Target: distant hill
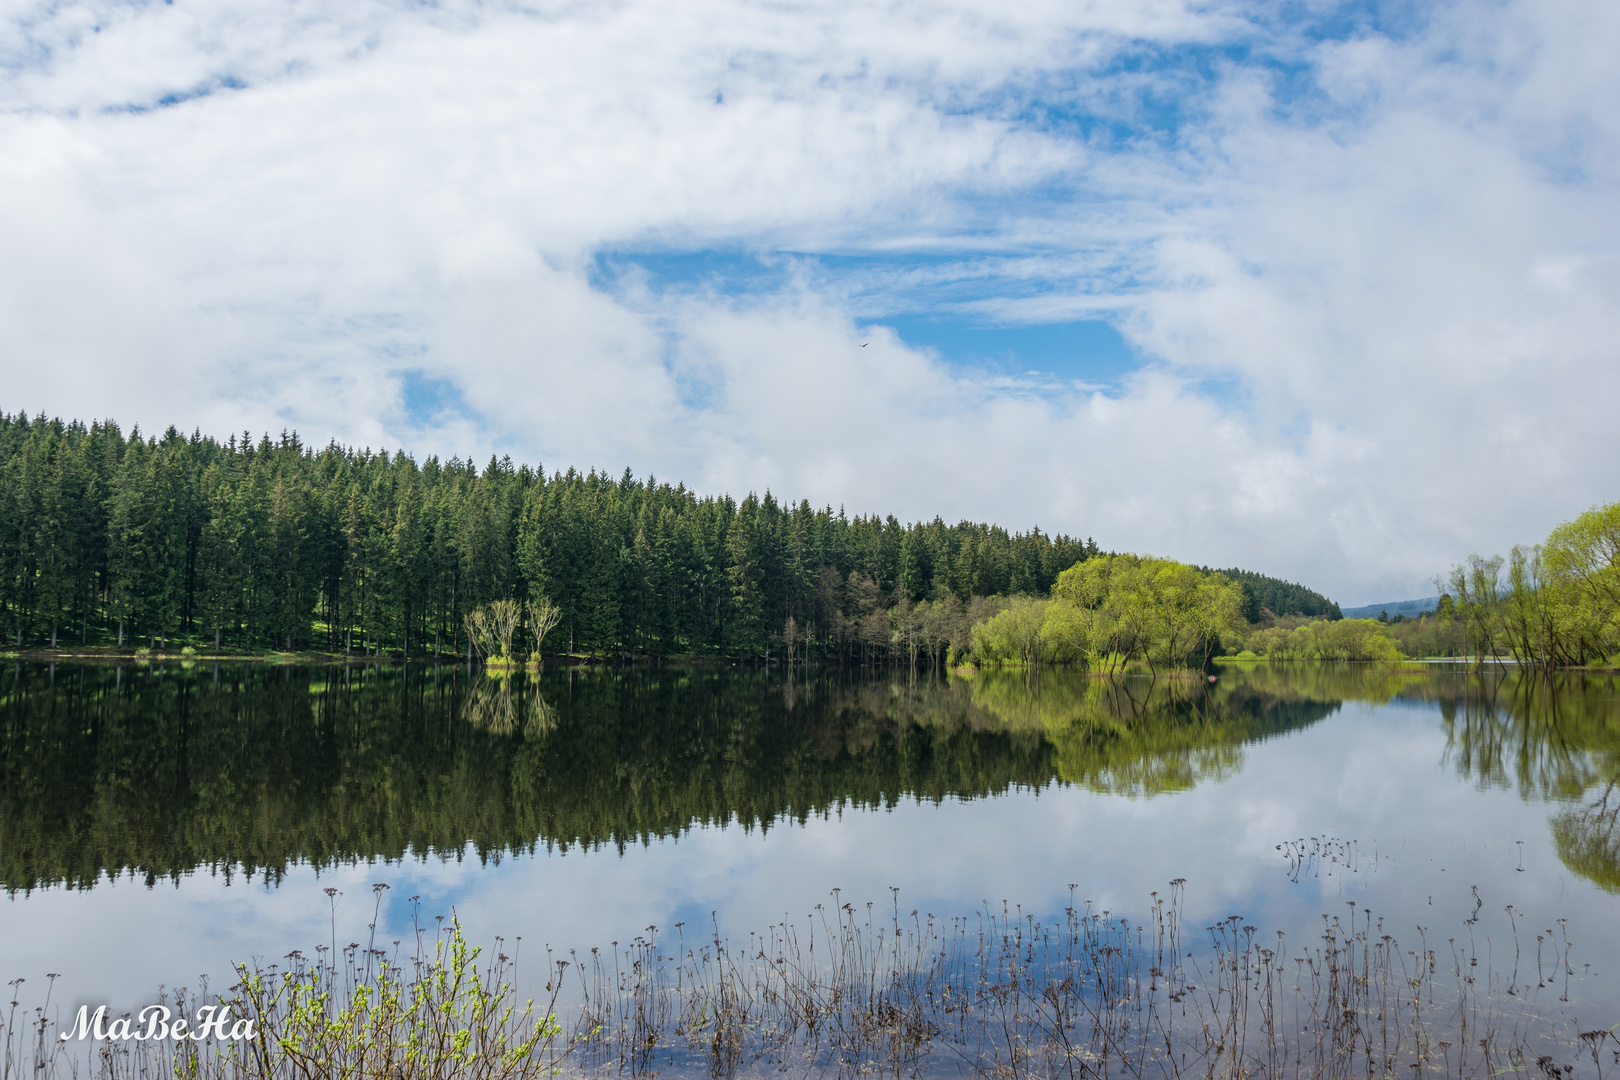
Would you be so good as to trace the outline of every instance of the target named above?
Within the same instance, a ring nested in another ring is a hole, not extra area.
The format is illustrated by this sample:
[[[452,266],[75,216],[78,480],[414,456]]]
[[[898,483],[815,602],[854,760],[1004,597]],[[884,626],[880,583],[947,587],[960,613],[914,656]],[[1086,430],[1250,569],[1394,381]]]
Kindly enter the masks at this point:
[[[1310,617],[1321,617],[1335,620],[1344,617],[1338,605],[1323,595],[1298,584],[1254,572],[1233,568],[1218,571],[1230,579],[1243,585],[1246,597],[1245,616],[1250,622],[1260,621],[1268,610],[1274,616],[1296,615]]]
[[[1435,610],[1438,606],[1439,596],[1427,598],[1365,605],[1359,607],[1343,609],[1344,618],[1376,618],[1382,613],[1387,613],[1391,618],[1398,614],[1407,617],[1412,617],[1422,613]]]

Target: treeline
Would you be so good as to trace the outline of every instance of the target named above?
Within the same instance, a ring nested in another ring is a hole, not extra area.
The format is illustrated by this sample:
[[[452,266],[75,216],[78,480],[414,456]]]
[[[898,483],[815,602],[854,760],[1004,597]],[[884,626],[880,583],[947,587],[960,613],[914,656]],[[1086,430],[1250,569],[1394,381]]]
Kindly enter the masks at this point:
[[[1439,615],[1457,620],[1469,655],[1482,658],[1508,652],[1519,664],[1545,669],[1620,662],[1620,540],[1620,506],[1620,502],[1593,509],[1557,527],[1541,545],[1515,545],[1507,558],[1473,555],[1436,583],[1442,592]]]
[[[1218,572],[1244,589],[1244,616],[1249,624],[1291,615],[1336,620],[1343,617],[1339,605],[1321,594],[1300,585],[1250,571],[1234,568],[1213,571],[1205,567],[1198,567],[1203,572]]]
[[[1434,582],[1440,595],[1436,609],[1416,615],[1339,621],[1279,619],[1271,627],[1249,629],[1238,658],[1301,659],[1395,659],[1400,656],[1469,658],[1476,663],[1508,656],[1521,665],[1542,670],[1586,666],[1620,666],[1620,503],[1595,508],[1557,527],[1543,544],[1514,546],[1507,558],[1473,555]]]
[[[279,440],[123,433],[115,422],[69,422],[0,414],[0,634],[15,648],[91,643],[209,648],[463,653],[466,615],[480,605],[502,599],[550,598],[562,615],[547,648],[585,654],[755,656],[789,651],[802,658],[917,656],[919,636],[891,617],[921,602],[942,606],[946,637],[961,638],[976,597],[1046,593],[1062,571],[1098,552],[1092,541],[968,522],[900,524],[896,519],[779,503],[773,496],[700,496],[684,486],[596,472],[553,472],[492,458],[487,466],[330,446],[317,450],[286,433]]]

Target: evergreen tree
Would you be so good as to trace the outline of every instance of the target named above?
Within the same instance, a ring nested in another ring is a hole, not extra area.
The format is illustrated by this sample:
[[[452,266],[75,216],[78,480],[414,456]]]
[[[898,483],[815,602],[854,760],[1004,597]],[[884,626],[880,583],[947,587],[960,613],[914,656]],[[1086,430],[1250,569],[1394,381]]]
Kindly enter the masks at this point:
[[[888,659],[894,632],[914,642],[920,602],[953,597],[964,612],[976,597],[1022,589],[1044,594],[1061,570],[1097,551],[1093,543],[969,522],[902,524],[897,518],[780,502],[771,491],[736,501],[625,473],[545,473],[497,456],[480,469],[464,459],[414,461],[406,454],[340,447],[308,448],[295,433],[215,439],[170,429],[154,438],[104,422],[91,425],[0,413],[0,631],[11,646],[48,647],[54,638],[125,646],[185,643],[207,648],[417,652],[430,648],[461,655],[468,612],[497,599],[549,598],[563,615],[547,646],[604,655],[779,656],[790,619],[796,658]]]

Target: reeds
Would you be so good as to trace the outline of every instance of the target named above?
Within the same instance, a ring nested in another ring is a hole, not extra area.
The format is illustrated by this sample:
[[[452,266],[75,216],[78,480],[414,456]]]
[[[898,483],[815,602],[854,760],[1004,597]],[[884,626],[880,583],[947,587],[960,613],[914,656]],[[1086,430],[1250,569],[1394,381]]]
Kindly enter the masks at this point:
[[[20,1028],[8,1021],[5,1077],[95,1074],[110,1077],[518,1077],[546,1075],[848,1075],[1289,1080],[1362,1077],[1530,1077],[1571,1080],[1620,1064],[1605,1028],[1583,1031],[1567,1014],[1573,971],[1567,941],[1555,936],[1505,974],[1482,961],[1468,932],[1440,947],[1403,948],[1372,913],[1351,904],[1344,916],[1324,916],[1320,935],[1300,946],[1231,917],[1192,934],[1182,921],[1179,879],[1136,921],[1075,900],[1049,921],[1004,905],[949,919],[902,909],[897,892],[888,912],[844,902],[837,893],[802,922],[786,921],[734,945],[712,926],[700,935],[684,924],[583,956],[546,956],[547,1008],[519,1007],[511,983],[514,962],[499,949],[481,967],[454,920],[418,935],[415,959],[401,964],[394,950],[333,945],[312,961],[292,953],[283,968],[242,967],[226,1001],[259,1024],[257,1041],[101,1053],[94,1070],[80,1070],[52,1040],[46,1009]],[[568,1002],[568,1023],[557,1021],[558,1001]]]
[[[1546,1006],[1560,983],[1573,977],[1565,946],[1540,959],[1537,984],[1504,984],[1462,946],[1404,951],[1371,913],[1352,908],[1347,918],[1325,917],[1320,937],[1303,948],[1232,918],[1208,927],[1203,943],[1184,940],[1178,879],[1141,924],[1075,902],[1053,923],[1004,906],[948,920],[895,907],[883,917],[834,900],[802,925],[782,923],[736,950],[716,933],[692,944],[678,926],[673,949],[652,934],[583,968],[579,1068],[734,1075],[739,1072],[1064,1077],[1304,1078],[1420,1075],[1495,1076],[1545,1060],[1535,1071],[1569,1078],[1584,1042]]]

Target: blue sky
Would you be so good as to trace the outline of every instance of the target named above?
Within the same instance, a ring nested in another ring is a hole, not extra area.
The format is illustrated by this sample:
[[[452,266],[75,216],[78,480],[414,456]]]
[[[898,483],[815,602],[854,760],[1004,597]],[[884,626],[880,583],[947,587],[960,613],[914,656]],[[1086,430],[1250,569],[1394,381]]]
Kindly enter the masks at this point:
[[[874,253],[867,255],[778,252],[758,254],[708,249],[671,251],[606,251],[597,253],[592,284],[610,291],[623,288],[627,281],[660,296],[719,295],[738,303],[768,297],[807,277],[855,296],[862,311],[853,318],[856,328],[885,328],[908,347],[928,350],[951,368],[967,373],[991,373],[1010,377],[1033,376],[1111,388],[1145,361],[1106,317],[1007,324],[978,309],[986,298],[977,281],[930,280],[925,286],[897,287],[892,279],[921,270],[945,274],[963,271],[964,256]],[[1048,282],[1026,283],[1016,291],[1022,296],[1039,295]]]
[[[599,5],[290,0],[151,3],[13,0],[0,6],[0,356],[10,408],[215,431],[300,429],[306,440],[646,472],[740,495],[752,489],[910,518],[969,517],[1093,536],[1105,546],[1262,570],[1310,583],[1347,604],[1428,594],[1428,579],[1469,554],[1533,540],[1589,505],[1617,498],[1620,284],[1616,236],[1620,13],[1594,3],[1276,4],[1135,0],[1009,5],[977,1],[758,5],[727,0]]]

